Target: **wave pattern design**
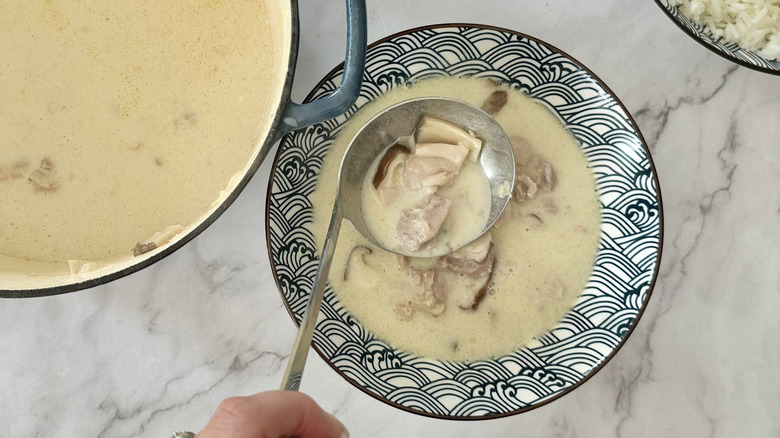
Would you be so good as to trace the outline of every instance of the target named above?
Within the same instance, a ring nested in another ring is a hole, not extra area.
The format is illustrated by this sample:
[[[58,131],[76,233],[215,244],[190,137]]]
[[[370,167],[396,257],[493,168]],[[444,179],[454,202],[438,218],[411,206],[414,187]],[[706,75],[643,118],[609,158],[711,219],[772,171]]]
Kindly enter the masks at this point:
[[[668,0],[657,0],[662,7],[668,12],[670,16],[697,38],[702,41],[711,49],[733,59],[780,74],[780,61],[767,59],[752,51],[741,48],[737,44],[725,42],[724,40],[716,37],[705,27],[694,22],[682,13],[678,7]]]
[[[387,402],[417,413],[448,418],[498,416],[523,411],[573,388],[607,358],[629,332],[646,300],[657,265],[660,235],[659,203],[650,164],[640,137],[617,101],[577,63],[542,43],[498,30],[469,27],[442,27],[411,32],[381,43],[369,51],[361,96],[347,114],[284,137],[276,162],[268,207],[270,244],[274,268],[284,299],[300,321],[317,267],[316,248],[306,225],[312,221],[310,195],[314,189],[322,161],[347,118],[372,99],[405,81],[441,75],[470,75],[498,79],[539,100],[559,116],[579,140],[597,179],[603,211],[602,235],[595,269],[581,299],[554,330],[537,340],[535,345],[493,360],[468,363],[442,362],[418,357],[391,347],[360,326],[338,301],[332,291],[327,289],[313,342],[322,355],[355,385]],[[330,94],[342,79],[339,71],[312,94],[316,99]]]

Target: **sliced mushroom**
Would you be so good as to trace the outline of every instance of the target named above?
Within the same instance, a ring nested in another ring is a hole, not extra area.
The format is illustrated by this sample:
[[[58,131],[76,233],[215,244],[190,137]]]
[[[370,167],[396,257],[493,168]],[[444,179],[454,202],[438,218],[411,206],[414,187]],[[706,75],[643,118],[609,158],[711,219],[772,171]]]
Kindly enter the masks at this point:
[[[487,293],[489,284],[492,277],[492,271],[488,276],[478,280],[468,289],[464,289],[458,302],[459,309],[475,311],[477,309]]]
[[[361,266],[366,264],[366,256],[370,255],[374,252],[369,248],[365,246],[360,245],[353,248],[350,252],[345,270],[342,277],[346,281],[350,281],[350,277],[357,271],[359,270],[360,266],[355,266],[360,264]]]
[[[381,276],[380,270],[370,264],[369,259],[373,252],[370,248],[360,245],[351,250],[343,276],[343,281],[348,281],[360,288],[368,290],[373,289],[377,286],[380,280]]]
[[[45,172],[49,172],[53,170],[53,165],[50,159],[49,158],[45,158],[40,162],[39,169]]]
[[[533,224],[533,228],[537,228],[544,224],[542,217],[537,214],[533,213],[532,213],[528,215],[528,216]]]
[[[496,115],[504,107],[507,102],[507,94],[505,90],[496,90],[484,101],[481,107],[482,110],[491,115]]]
[[[445,159],[451,161],[458,169],[462,168],[466,158],[469,154],[470,150],[467,146],[459,144],[441,143],[417,143],[415,147],[414,155],[421,157],[433,157]]]
[[[437,118],[423,115],[415,133],[415,139],[417,143],[436,143],[459,144],[469,149],[469,158],[473,161],[477,161],[482,145],[482,141],[470,133],[450,122]]]
[[[409,150],[404,146],[399,143],[396,143],[386,150],[385,154],[380,161],[372,182],[375,189],[379,189],[380,185],[391,172],[391,164],[395,163],[396,167],[399,163],[399,158],[401,163],[409,152]]]

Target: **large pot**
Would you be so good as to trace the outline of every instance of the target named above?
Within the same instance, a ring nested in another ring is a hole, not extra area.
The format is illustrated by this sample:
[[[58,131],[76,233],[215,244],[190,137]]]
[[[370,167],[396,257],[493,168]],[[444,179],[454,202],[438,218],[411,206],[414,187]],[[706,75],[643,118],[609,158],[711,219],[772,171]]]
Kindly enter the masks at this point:
[[[255,145],[250,159],[236,177],[226,178],[221,196],[190,224],[182,224],[181,229],[169,240],[153,250],[134,256],[130,256],[75,269],[69,265],[33,262],[4,256],[0,249],[0,297],[32,297],[59,294],[84,289],[111,281],[146,267],[163,258],[182,246],[215,221],[236,198],[249,181],[276,141],[288,132],[328,119],[342,113],[354,103],[359,92],[365,60],[366,32],[365,0],[346,0],[347,12],[347,37],[346,72],[343,83],[327,98],[301,105],[291,101],[290,96],[297,57],[299,30],[297,4],[296,0],[267,0],[276,48],[280,53],[280,63],[284,68],[278,68],[270,79],[273,83],[268,94],[272,110],[258,122]]]

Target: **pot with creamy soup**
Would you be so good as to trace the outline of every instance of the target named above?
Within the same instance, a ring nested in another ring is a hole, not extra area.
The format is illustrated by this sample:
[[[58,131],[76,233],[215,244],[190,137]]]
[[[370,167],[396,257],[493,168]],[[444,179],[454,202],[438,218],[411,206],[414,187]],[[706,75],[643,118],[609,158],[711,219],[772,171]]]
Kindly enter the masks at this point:
[[[298,31],[296,3],[289,0],[194,2],[181,0],[161,3],[146,0],[129,2],[60,0],[48,2],[17,2],[3,6],[0,16],[0,265],[0,297],[38,296],[72,291],[109,281],[148,265],[175,250],[215,220],[244,187],[276,139],[287,131],[329,118],[349,107],[357,96],[365,49],[365,13],[363,0],[348,0],[349,34],[348,70],[359,73],[345,79],[342,92],[327,102],[302,106],[288,102],[296,57]]]

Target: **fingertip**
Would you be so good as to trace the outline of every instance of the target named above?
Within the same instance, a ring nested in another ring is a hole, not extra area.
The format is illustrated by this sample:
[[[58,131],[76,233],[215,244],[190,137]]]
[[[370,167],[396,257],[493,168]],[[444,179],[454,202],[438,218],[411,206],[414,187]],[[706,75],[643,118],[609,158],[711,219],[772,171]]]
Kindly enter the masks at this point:
[[[300,436],[304,437],[321,438],[348,438],[350,435],[348,429],[340,420],[330,413],[326,411],[311,397],[307,394],[299,392],[280,391],[280,397],[289,398],[287,397],[298,398],[305,407],[298,424]]]
[[[224,400],[218,407],[216,412],[198,438],[246,438],[260,436],[297,436],[303,438],[345,438],[350,436],[349,432],[342,422],[324,410],[309,396],[301,392],[278,391],[269,391],[246,397],[232,397]]]

